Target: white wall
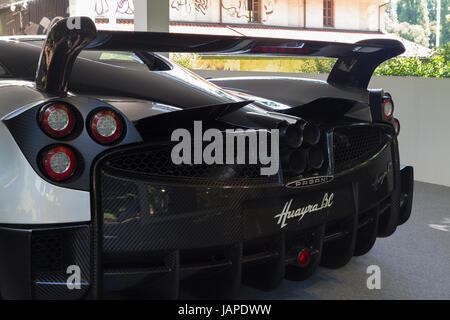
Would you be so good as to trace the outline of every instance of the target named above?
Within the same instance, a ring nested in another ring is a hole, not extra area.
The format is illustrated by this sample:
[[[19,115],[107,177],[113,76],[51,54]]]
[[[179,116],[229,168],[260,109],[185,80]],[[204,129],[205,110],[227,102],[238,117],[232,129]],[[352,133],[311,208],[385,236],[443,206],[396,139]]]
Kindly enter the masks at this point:
[[[193,0],[178,1],[170,0],[169,4],[170,8],[170,20],[175,21],[205,22],[220,23],[220,1],[214,0],[195,1]]]
[[[300,0],[301,1],[295,0],[289,0],[288,5],[288,24],[289,26],[298,27],[302,27],[304,26],[304,22],[303,20],[304,16],[303,12],[304,10],[303,6],[304,2]]]
[[[443,185],[450,186],[450,79],[437,79],[397,77],[374,77],[368,87],[373,88],[382,88],[391,93],[395,103],[395,116],[401,121],[401,132],[399,138],[401,163],[415,166],[415,179],[420,181]],[[249,72],[205,71],[197,71],[201,76],[208,77],[243,76],[250,75],[268,75],[293,76],[326,80],[326,75],[314,75],[285,73]]]
[[[311,28],[323,28],[323,1],[313,0],[307,0],[306,3],[306,27]]]
[[[69,12],[70,16],[86,16],[91,18],[96,24],[97,30],[135,31],[133,22],[135,9],[133,1],[129,0],[121,2],[111,1],[107,2],[103,1],[81,0],[69,0]],[[129,23],[119,23],[120,20],[127,20]],[[135,2],[139,4],[145,0],[139,0]],[[98,19],[103,19],[102,23],[98,23]],[[156,0],[161,1],[163,0]]]
[[[362,12],[366,4],[362,1],[344,0],[335,0],[334,9],[334,20],[335,24],[334,27],[338,29],[351,29],[356,30],[360,29],[361,22],[361,18],[364,12]],[[361,30],[367,30],[363,22]]]

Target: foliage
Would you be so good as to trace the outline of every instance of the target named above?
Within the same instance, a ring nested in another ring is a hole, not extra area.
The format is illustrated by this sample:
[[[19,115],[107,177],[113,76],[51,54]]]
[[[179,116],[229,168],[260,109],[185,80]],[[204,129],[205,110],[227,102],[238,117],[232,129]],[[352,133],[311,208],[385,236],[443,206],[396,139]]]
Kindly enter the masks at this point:
[[[396,34],[404,38],[427,47],[433,47],[436,42],[436,26],[437,0],[392,0],[386,7],[386,30],[387,32]],[[450,42],[450,0],[441,0],[441,13],[440,20],[441,30],[440,43],[443,44]]]
[[[439,48],[439,54],[443,57],[445,62],[448,63],[450,63],[450,42],[448,43]]]
[[[171,53],[170,56],[170,60],[186,68],[190,69],[194,69],[198,58],[198,54],[190,53]]]
[[[441,14],[441,39],[440,39],[442,44],[446,44],[450,42],[450,0],[441,0],[442,2],[441,7],[442,5]]]
[[[302,73],[320,74],[321,73],[330,73],[335,63],[336,59],[318,58],[305,58],[303,59],[306,63],[302,65],[303,66],[295,70],[295,72]]]
[[[450,4],[450,0],[441,0],[441,15],[440,19],[441,25],[441,38],[440,40],[442,44],[446,44],[446,43],[450,42],[450,10],[449,12]],[[437,0],[428,0],[428,6],[430,23],[434,23],[434,29],[436,24],[437,4]],[[433,35],[434,41],[430,41],[433,45],[435,42],[435,34]]]
[[[392,25],[393,32],[404,38],[422,45],[429,48],[431,31],[430,28],[430,21],[428,8],[426,0],[404,0],[397,3],[397,14],[398,24]]]
[[[404,0],[397,3],[397,14],[399,22],[407,22],[414,25],[419,25],[423,27],[423,28],[427,28],[429,23],[429,13],[427,4],[427,0]]]
[[[429,42],[430,32],[427,32],[422,26],[409,24],[408,22],[403,22],[398,24],[397,24],[388,29],[389,32],[396,34],[403,38],[411,41],[426,47],[429,47]]]
[[[441,0],[441,14],[440,21],[441,25],[440,32],[441,30],[440,39],[440,44],[444,45],[450,42],[450,10],[449,12],[450,4],[450,0]],[[436,13],[437,3],[436,5],[437,0],[428,0],[430,16],[430,23],[432,20],[434,26],[431,27],[434,28],[434,33],[436,29]],[[430,37],[430,43],[435,46],[436,38],[436,33],[432,34]],[[433,28],[431,31],[433,32]]]
[[[395,76],[409,76],[433,78],[450,78],[450,43],[448,43],[441,47],[437,54],[429,58],[423,59],[417,57],[407,58],[400,58],[392,59],[384,63],[376,69],[374,75]],[[294,72],[305,73],[330,73],[336,60],[332,59],[314,58],[305,58],[306,63],[296,70]]]
[[[398,58],[389,60],[376,69],[375,75],[394,76],[408,76],[423,77],[446,78],[450,78],[450,43],[448,43],[440,49],[438,54],[428,59],[421,59],[417,57],[407,58]]]
[[[437,8],[437,0],[428,0],[427,2],[427,6],[429,14],[429,18],[430,22],[436,20]],[[442,3],[442,0],[441,1]]]

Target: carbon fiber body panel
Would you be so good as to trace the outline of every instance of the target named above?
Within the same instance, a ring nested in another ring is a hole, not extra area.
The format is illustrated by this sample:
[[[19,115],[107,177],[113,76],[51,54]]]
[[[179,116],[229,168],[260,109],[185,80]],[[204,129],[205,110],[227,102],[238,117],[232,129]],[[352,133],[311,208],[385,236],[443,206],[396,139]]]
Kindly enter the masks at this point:
[[[89,225],[81,227],[47,229],[34,231],[31,240],[32,280],[34,283],[33,298],[41,300],[58,298],[61,299],[81,299],[86,295],[91,283],[91,237]],[[73,282],[80,285],[78,289],[69,290],[67,286],[68,278],[71,273],[67,273],[68,266],[75,266],[79,268],[81,278]]]
[[[89,290],[95,282],[92,268],[94,259],[92,243],[92,229],[88,224],[76,226],[65,226],[39,227],[35,226],[28,228],[22,226],[21,228],[5,227],[0,228],[0,255],[2,259],[0,266],[0,292],[5,299],[40,299],[44,300],[55,299],[64,299],[69,300],[86,298]],[[76,266],[79,271],[73,279],[75,281],[69,281],[69,276],[76,273],[70,270],[69,266]],[[70,290],[67,283],[80,284],[76,289]]]
[[[371,130],[378,130],[381,139],[351,147],[347,161],[359,161],[359,165],[345,171],[341,167],[334,180],[317,186],[302,188],[288,188],[284,177],[280,175],[277,184],[272,178],[253,185],[249,179],[236,179],[228,183],[211,179],[201,179],[197,176],[168,178],[153,173],[147,175],[142,166],[138,175],[130,171],[135,165],[119,163],[117,159],[135,153],[132,149],[108,154],[99,162],[96,173],[98,186],[96,202],[101,226],[105,288],[110,290],[135,289],[141,294],[155,291],[155,279],[163,279],[173,290],[163,297],[177,298],[181,287],[190,287],[201,297],[201,292],[208,292],[217,298],[233,296],[242,282],[264,289],[274,288],[284,278],[301,279],[311,275],[319,263],[333,267],[345,264],[354,255],[363,253],[371,248],[380,231],[384,232],[391,220],[396,192],[396,141],[381,125]],[[308,247],[314,252],[312,263],[308,268],[300,270],[295,266],[296,256],[300,248]],[[283,220],[280,215],[315,206],[317,210]],[[347,129],[357,136],[362,128]],[[222,285],[213,289],[207,287],[209,282]],[[334,165],[333,153],[330,149],[332,170]],[[224,277],[230,280],[225,283],[219,281]],[[323,206],[331,198],[330,206]],[[210,278],[211,270],[217,275]],[[149,146],[145,154],[152,153]],[[188,279],[181,281],[186,273]]]
[[[5,298],[69,299],[97,299],[112,291],[125,291],[134,297],[168,299],[178,298],[182,290],[201,298],[231,298],[237,295],[241,282],[263,290],[270,290],[278,286],[283,279],[302,280],[312,275],[319,264],[332,268],[343,266],[355,255],[362,255],[372,248],[377,237],[389,236],[402,223],[408,219],[411,207],[413,174],[410,166],[400,172],[397,141],[386,125],[372,127],[381,134],[382,140],[373,139],[374,143],[364,143],[364,148],[351,146],[347,161],[354,159],[358,164],[347,170],[338,169],[333,179],[318,185],[299,188],[286,188],[286,179],[282,174],[253,181],[245,168],[231,180],[224,182],[226,175],[219,175],[222,180],[208,178],[202,170],[186,171],[184,175],[173,177],[159,176],[155,166],[142,166],[137,174],[130,170],[139,166],[120,163],[117,159],[137,152],[149,156],[152,150],[141,144],[105,153],[93,169],[92,224],[75,226],[35,227],[29,229],[0,228],[0,239],[13,239],[15,251],[0,243],[0,254],[12,263],[0,264],[0,290]],[[75,265],[80,268],[80,288],[72,291],[67,286],[67,266]],[[298,253],[306,248],[312,253],[309,265],[300,268],[297,263]],[[5,281],[16,263],[25,260],[30,261],[9,281]],[[330,171],[334,173],[336,156],[329,147]],[[357,128],[346,136],[352,142],[361,128]],[[336,145],[330,130],[328,146]]]

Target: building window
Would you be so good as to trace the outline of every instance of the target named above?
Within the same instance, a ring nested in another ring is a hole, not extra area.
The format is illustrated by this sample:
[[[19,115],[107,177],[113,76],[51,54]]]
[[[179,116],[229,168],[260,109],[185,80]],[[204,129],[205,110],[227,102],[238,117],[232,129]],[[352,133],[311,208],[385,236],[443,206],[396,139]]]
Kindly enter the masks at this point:
[[[260,0],[248,0],[249,21],[250,22],[256,22],[256,23],[260,22]]]
[[[324,0],[323,3],[324,3],[323,10],[323,23],[324,27],[334,27],[334,5],[333,0]]]

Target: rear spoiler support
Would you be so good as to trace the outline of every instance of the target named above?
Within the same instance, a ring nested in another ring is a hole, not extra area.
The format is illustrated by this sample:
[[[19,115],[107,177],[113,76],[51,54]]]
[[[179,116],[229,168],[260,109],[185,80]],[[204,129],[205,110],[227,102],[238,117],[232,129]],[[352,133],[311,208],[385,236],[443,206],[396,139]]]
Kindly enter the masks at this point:
[[[76,24],[71,23],[74,17],[60,20],[49,32],[41,54],[36,76],[36,87],[41,90],[59,95],[66,95],[68,90],[71,72],[76,59],[82,50],[174,52],[205,53],[227,55],[239,55],[243,54],[258,55],[297,56],[330,57],[338,59],[328,78],[329,83],[336,86],[344,86],[360,88],[366,88],[376,67],[383,62],[404,52],[405,48],[401,42],[395,40],[385,39],[366,40],[352,44],[345,43],[283,39],[181,34],[169,33],[105,31],[97,31],[95,25],[89,17],[79,17]]]
[[[79,24],[75,25],[70,23],[69,19],[64,19],[55,24],[48,34],[41,53],[37,69],[35,82],[38,89],[43,91],[62,96],[67,94],[72,69],[76,59],[79,54],[90,42],[96,38],[97,34],[96,26],[90,18],[82,17]]]

